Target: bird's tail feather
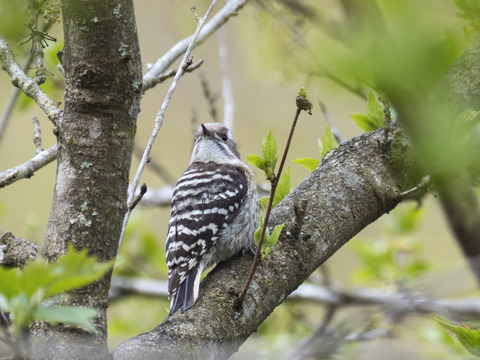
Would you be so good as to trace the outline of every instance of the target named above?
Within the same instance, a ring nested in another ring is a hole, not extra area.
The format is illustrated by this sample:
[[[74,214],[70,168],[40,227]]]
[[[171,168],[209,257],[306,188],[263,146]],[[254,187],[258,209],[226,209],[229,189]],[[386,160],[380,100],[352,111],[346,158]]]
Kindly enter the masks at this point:
[[[173,296],[171,300],[171,304],[169,316],[173,315],[181,306],[182,308],[181,312],[183,313],[194,305],[195,302],[198,297],[200,279],[202,271],[199,271],[199,264],[190,271],[186,278],[179,286],[176,292]]]

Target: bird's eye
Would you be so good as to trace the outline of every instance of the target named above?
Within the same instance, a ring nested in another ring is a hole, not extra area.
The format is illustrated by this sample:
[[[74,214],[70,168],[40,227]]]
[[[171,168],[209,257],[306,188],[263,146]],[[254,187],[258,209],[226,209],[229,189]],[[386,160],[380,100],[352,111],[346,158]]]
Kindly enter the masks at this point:
[[[227,134],[223,134],[221,137],[221,138],[223,141],[227,141],[228,139],[228,138]]]

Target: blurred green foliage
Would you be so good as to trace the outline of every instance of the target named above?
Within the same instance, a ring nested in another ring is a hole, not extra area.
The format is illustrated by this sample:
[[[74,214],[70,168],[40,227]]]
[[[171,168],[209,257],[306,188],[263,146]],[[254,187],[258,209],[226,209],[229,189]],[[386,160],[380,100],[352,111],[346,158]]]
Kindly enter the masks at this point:
[[[415,203],[396,207],[387,218],[387,221],[380,237],[376,239],[366,239],[356,238],[350,241],[349,245],[360,259],[363,264],[354,272],[353,279],[359,283],[386,287],[399,286],[415,279],[430,269],[431,265],[424,260],[422,242],[418,237],[417,232],[424,213],[424,209],[415,207]]]
[[[167,269],[164,242],[160,241],[156,232],[144,222],[140,214],[134,212],[131,217],[127,226],[124,238],[114,269],[114,274],[122,276],[143,277],[159,279],[167,277]]]
[[[44,259],[39,258],[28,264],[22,269],[7,269],[0,266],[0,310],[10,313],[12,324],[8,331],[19,339],[23,336],[23,331],[36,321],[43,320],[53,324],[61,322],[79,326],[90,331],[97,331],[89,320],[96,315],[97,310],[92,308],[66,306],[62,305],[62,299],[59,295],[71,290],[84,286],[100,278],[113,266],[113,261],[100,263],[95,258],[87,255],[87,248],[77,253],[71,246],[66,254],[53,263],[46,263]]]

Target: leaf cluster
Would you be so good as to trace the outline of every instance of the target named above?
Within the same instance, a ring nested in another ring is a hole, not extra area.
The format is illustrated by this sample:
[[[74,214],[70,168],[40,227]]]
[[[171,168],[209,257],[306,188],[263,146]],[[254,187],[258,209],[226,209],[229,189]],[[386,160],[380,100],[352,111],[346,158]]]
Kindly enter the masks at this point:
[[[277,156],[277,145],[272,130],[267,135],[262,141],[261,152],[262,156],[251,154],[247,155],[247,159],[251,164],[264,171],[266,176],[267,180],[273,182],[275,178],[274,173],[278,157]]]
[[[66,323],[79,326],[89,331],[97,331],[90,320],[98,313],[96,309],[85,307],[64,306],[60,304],[60,294],[86,285],[102,277],[113,265],[113,261],[100,263],[95,258],[87,255],[87,249],[77,252],[70,247],[66,254],[55,262],[47,264],[41,257],[30,263],[22,269],[7,269],[0,266],[0,311],[9,313],[12,323],[9,331],[15,336],[20,337],[24,330],[28,328],[34,321],[44,320],[51,324]]]
[[[272,206],[273,208],[279,203],[290,193],[291,187],[291,178],[289,168],[277,179],[275,173],[275,168],[278,158],[276,141],[271,130],[262,141],[261,152],[262,156],[251,154],[247,156],[247,160],[253,165],[264,171],[267,179],[273,184],[276,180],[278,180],[275,190]],[[271,250],[277,241],[283,227],[283,223],[275,227],[271,234],[270,233],[268,227],[265,230],[264,239],[262,245],[262,261],[269,257],[268,256]],[[264,220],[262,216],[260,216],[259,225],[255,233],[255,242],[258,246],[264,224]],[[259,200],[261,206],[266,210],[270,199],[270,195],[269,197],[264,197]]]

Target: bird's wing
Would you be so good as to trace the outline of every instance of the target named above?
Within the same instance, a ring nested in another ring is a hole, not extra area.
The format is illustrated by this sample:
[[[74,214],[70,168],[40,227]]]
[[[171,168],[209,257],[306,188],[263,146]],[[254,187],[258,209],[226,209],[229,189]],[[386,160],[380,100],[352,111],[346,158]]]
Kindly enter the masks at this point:
[[[169,296],[173,296],[178,288],[185,280],[188,273],[194,269],[216,241],[220,231],[228,226],[238,213],[247,192],[247,180],[244,174],[239,169],[232,165],[220,165],[212,163],[193,163],[185,172],[178,181],[173,194],[171,215],[166,246],[166,259],[169,270],[168,279]]]

